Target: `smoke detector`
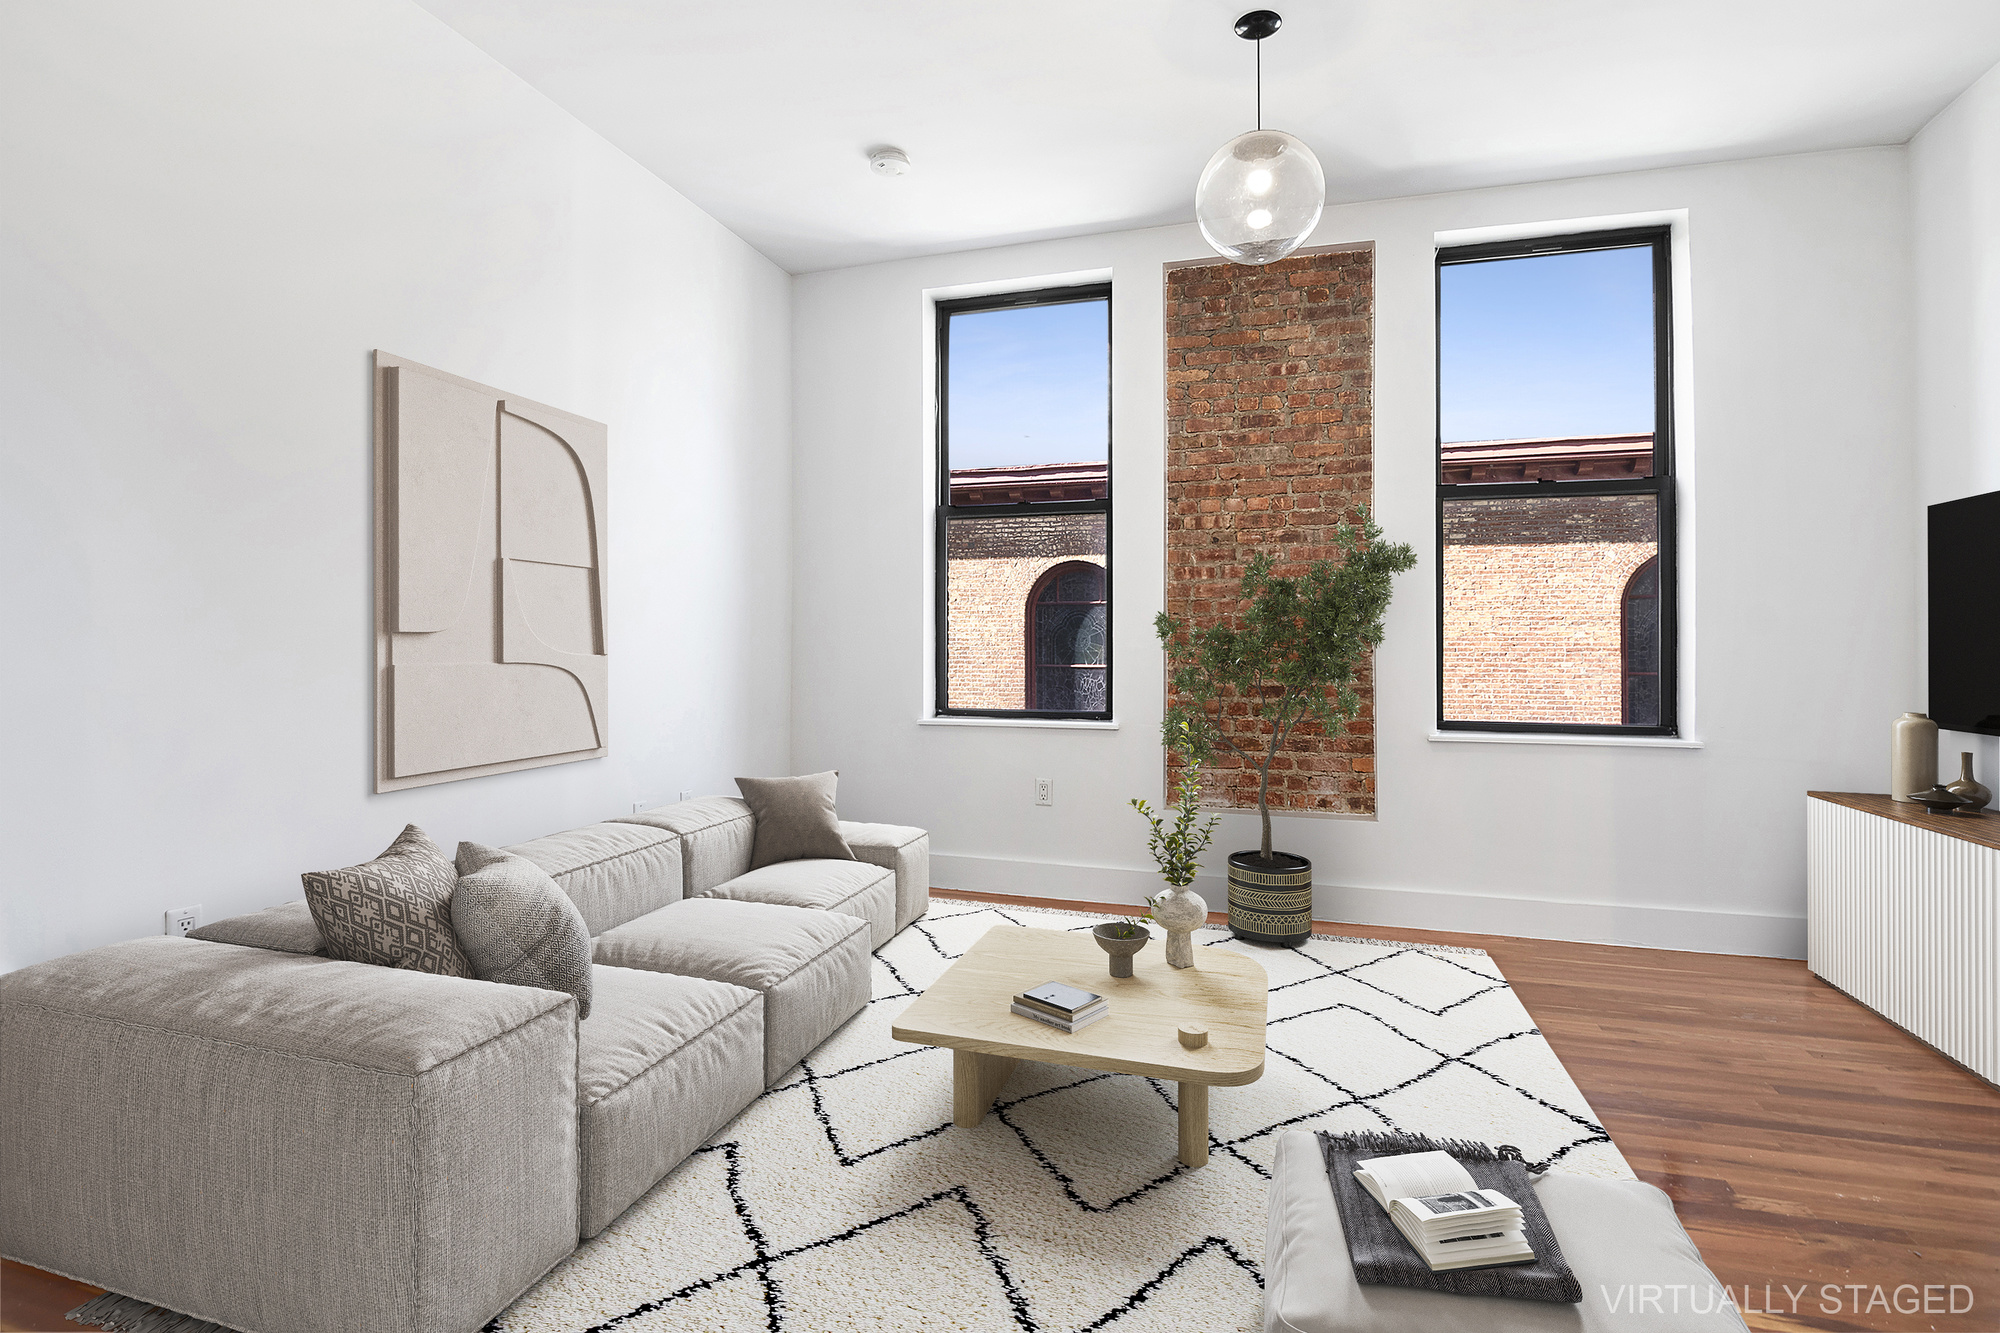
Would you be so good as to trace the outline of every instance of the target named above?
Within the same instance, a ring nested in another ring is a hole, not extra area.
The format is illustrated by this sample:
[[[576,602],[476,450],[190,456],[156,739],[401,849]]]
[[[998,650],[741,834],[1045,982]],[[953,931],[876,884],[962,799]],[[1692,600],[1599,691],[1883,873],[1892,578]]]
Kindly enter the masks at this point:
[[[908,155],[900,148],[890,146],[876,149],[869,154],[869,164],[872,171],[879,176],[894,177],[905,175],[911,170],[911,164]]]

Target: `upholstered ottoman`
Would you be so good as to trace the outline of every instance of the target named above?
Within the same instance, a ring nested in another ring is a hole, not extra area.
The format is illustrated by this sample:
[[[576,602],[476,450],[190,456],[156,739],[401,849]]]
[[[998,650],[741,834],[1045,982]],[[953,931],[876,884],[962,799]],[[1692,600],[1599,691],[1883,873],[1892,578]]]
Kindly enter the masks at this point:
[[[1270,1333],[1746,1333],[1746,1325],[1726,1289],[1713,1277],[1681,1227],[1666,1194],[1644,1182],[1547,1173],[1534,1189],[1585,1296],[1578,1306],[1359,1285],[1348,1262],[1346,1240],[1317,1139],[1310,1133],[1288,1130],[1279,1139],[1269,1195],[1263,1329]]]
[[[814,909],[700,896],[677,902],[604,933],[596,939],[594,959],[599,964],[695,977],[755,990],[764,997],[763,1077],[768,1087],[869,1001],[871,924],[859,917]]]
[[[698,896],[816,909],[858,917],[870,923],[870,949],[886,944],[896,932],[896,883],[893,871],[860,861],[811,859],[773,863],[703,891]]]
[[[592,968],[592,1010],[577,1029],[577,1096],[581,1185],[579,1231],[585,1239],[598,1233],[761,1092],[763,1086],[763,996],[755,990],[709,980],[601,965]]]

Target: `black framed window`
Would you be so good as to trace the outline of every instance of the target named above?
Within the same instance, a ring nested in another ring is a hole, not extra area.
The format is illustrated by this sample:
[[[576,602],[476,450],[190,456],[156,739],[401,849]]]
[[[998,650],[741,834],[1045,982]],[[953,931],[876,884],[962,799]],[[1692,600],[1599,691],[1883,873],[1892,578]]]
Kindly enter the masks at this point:
[[[1439,537],[1438,728],[1449,731],[1677,736],[1676,615],[1670,234],[1664,227],[1586,233],[1441,249],[1437,252],[1438,533]]]
[[[1110,287],[1098,284],[937,302],[936,713],[942,716],[997,716],[1105,720],[1112,716],[1112,645],[1110,633]]]

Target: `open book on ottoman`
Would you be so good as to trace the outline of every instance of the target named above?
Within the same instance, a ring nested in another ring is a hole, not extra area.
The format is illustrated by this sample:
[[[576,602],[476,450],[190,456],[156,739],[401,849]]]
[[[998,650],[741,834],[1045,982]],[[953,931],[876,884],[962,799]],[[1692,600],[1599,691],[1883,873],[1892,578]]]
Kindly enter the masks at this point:
[[[1527,1188],[1562,1242],[1561,1251],[1580,1288],[1581,1300],[1574,1304],[1359,1283],[1348,1257],[1348,1243],[1319,1140],[1306,1131],[1279,1134],[1270,1188],[1265,1263],[1264,1333],[1748,1333],[1730,1292],[1709,1272],[1660,1189],[1636,1180],[1604,1179],[1549,1170]],[[1367,1209],[1382,1210],[1359,1186],[1355,1196]],[[1518,1273],[1518,1267],[1470,1271],[1490,1275]]]

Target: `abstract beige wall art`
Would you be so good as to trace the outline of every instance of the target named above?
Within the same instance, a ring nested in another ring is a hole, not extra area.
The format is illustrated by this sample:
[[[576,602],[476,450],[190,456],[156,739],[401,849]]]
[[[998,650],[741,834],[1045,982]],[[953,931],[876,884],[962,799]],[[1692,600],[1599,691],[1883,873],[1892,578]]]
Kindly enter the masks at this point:
[[[607,437],[604,425],[379,351],[375,354],[376,426],[377,792],[604,756],[608,745],[605,595]]]

